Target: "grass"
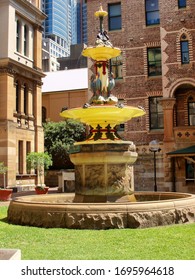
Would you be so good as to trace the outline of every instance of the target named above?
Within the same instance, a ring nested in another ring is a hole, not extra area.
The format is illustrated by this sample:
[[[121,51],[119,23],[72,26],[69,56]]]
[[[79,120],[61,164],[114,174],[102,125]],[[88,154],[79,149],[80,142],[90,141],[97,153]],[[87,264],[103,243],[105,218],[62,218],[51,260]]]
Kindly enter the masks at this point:
[[[195,224],[188,224],[142,229],[132,229],[92,230],[78,230],[55,228],[51,229],[23,226],[8,224],[6,220],[7,212],[7,207],[0,207],[0,248],[10,248],[21,249],[23,260],[111,260],[195,260]]]

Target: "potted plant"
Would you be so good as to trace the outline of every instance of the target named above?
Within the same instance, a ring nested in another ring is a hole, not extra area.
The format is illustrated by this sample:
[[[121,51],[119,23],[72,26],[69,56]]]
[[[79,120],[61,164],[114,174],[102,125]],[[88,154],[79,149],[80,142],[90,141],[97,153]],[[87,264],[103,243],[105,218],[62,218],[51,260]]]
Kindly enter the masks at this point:
[[[44,171],[46,171],[52,164],[52,160],[50,155],[46,152],[32,152],[28,154],[26,159],[27,163],[27,167],[30,171],[30,169],[34,169],[36,170],[39,177],[40,182],[40,186],[39,184],[36,185],[35,190],[37,194],[46,194],[48,191],[49,187],[46,187],[45,184],[42,183],[42,176],[44,175]]]
[[[1,163],[0,161],[0,174],[3,174],[3,187],[0,187],[0,200],[2,201],[6,201],[10,199],[13,191],[13,189],[10,189],[5,187],[6,183],[5,180],[6,182],[6,176],[7,168],[2,161]]]

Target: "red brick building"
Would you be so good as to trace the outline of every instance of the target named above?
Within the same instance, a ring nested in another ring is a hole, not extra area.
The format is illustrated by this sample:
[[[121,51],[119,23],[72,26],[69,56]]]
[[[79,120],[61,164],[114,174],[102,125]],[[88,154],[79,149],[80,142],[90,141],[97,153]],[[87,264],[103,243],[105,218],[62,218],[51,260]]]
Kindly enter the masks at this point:
[[[116,81],[116,86],[113,93],[127,105],[144,107],[146,111],[146,116],[135,119],[125,124],[125,139],[134,141],[137,147],[139,157],[135,165],[135,190],[153,190],[153,154],[149,149],[149,142],[155,139],[160,142],[161,151],[156,153],[156,171],[158,190],[186,192],[195,192],[195,91],[195,0],[120,0],[109,0],[102,3],[103,9],[108,12],[108,16],[104,20],[104,29],[108,31],[108,36],[115,47],[120,47],[123,54],[110,62],[111,71],[115,73]],[[99,19],[94,17],[94,13],[99,9],[99,1],[91,0],[87,2],[88,18],[88,45],[94,45],[99,28]]]

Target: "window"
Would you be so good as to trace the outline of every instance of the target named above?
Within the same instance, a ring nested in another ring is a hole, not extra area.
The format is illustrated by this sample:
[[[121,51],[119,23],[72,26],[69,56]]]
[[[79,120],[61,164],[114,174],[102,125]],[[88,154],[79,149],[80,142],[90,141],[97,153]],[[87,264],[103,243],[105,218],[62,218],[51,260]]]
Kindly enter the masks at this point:
[[[24,55],[27,56],[28,56],[28,28],[25,24],[24,26]]]
[[[114,75],[114,78],[117,79],[122,79],[123,75],[122,77],[122,65],[123,65],[122,61],[122,57],[120,54],[120,56],[113,58],[110,60],[110,73],[111,71]]]
[[[20,44],[21,30],[21,25],[19,21],[20,20],[17,20],[16,25],[16,51],[19,52],[20,52],[20,48],[21,48]]]
[[[147,52],[148,66],[148,76],[158,76],[162,74],[161,63],[161,48],[149,48]]]
[[[23,141],[18,141],[18,172],[19,174],[23,174]]]
[[[108,11],[109,17],[108,15],[109,24],[108,22],[109,28],[110,31],[115,30],[120,30],[122,25],[121,22],[121,4],[119,3],[115,4],[110,4],[108,7]]]
[[[161,105],[159,101],[160,101],[161,97],[150,97],[149,100],[149,107],[150,125],[150,129],[163,129],[164,127],[163,114],[163,110]]]
[[[28,89],[26,84],[24,84],[24,114],[27,115],[28,113]]]
[[[181,53],[181,63],[184,64],[189,64],[189,43],[185,34],[184,33],[181,37],[180,45]]]
[[[145,3],[146,19],[146,23],[147,27],[148,25],[152,25],[159,24],[160,23],[159,10],[159,5],[158,0],[146,0]]]
[[[16,45],[15,47],[17,52],[27,57],[32,58],[33,52],[33,35],[34,33],[33,26],[28,23],[30,22],[28,22],[22,18],[19,18],[17,15],[16,20]]]
[[[188,182],[192,181],[193,183],[195,179],[195,162],[193,157],[192,160],[186,160],[186,181]]]
[[[26,143],[26,157],[31,151],[31,143],[32,142],[28,141]],[[30,171],[27,167],[27,173],[30,174],[31,170]]]
[[[45,123],[46,121],[47,116],[47,112],[45,107],[42,107],[42,123]]]
[[[188,102],[188,111],[189,125],[191,126],[195,126],[195,102]]]
[[[16,83],[16,112],[19,112],[20,110],[19,102],[20,98],[20,90],[19,85],[17,80]]]
[[[178,0],[178,7],[181,8],[185,8],[186,6],[186,0]]]

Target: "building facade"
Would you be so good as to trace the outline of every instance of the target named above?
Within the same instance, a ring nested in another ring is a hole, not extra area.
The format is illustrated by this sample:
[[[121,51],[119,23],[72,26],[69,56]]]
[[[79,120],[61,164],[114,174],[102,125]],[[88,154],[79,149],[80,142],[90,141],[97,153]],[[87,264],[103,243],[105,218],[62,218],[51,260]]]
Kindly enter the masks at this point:
[[[32,151],[42,152],[44,149],[44,141],[42,123],[42,95],[41,90],[43,74],[42,69],[42,58],[41,54],[42,44],[42,21],[46,18],[41,11],[41,0],[17,0],[13,1],[9,0],[4,0],[0,2],[0,25],[4,27],[0,29],[0,38],[2,43],[0,46],[0,161],[4,163],[8,168],[6,175],[6,186],[11,187],[24,186],[28,187],[35,184],[39,180],[33,171],[26,170],[26,154]],[[0,183],[2,186],[2,177]]]
[[[112,44],[122,50],[121,56],[110,61],[110,67],[116,78],[116,86],[113,92],[121,101],[128,105],[145,107],[146,115],[126,123],[124,133],[125,139],[131,140],[136,144],[139,157],[134,167],[135,173],[135,190],[153,190],[153,179],[156,173],[158,190],[185,192],[195,192],[195,83],[195,9],[194,0],[121,0],[109,0],[102,3],[103,9],[108,12],[108,17],[104,19],[104,29],[108,31],[108,35]],[[94,45],[95,39],[99,30],[99,19],[94,18],[94,14],[99,8],[99,1],[92,0],[87,2],[88,36],[88,45]],[[149,143],[153,140],[158,140],[160,145],[159,149],[156,153],[156,167],[154,171],[153,151],[151,153]],[[89,68],[93,72],[93,64],[89,61]]]
[[[88,68],[79,68],[81,69],[64,70],[53,72],[44,73],[47,75],[43,78],[42,95],[42,100],[43,122],[50,121],[54,122],[58,122],[64,120],[64,118],[60,117],[60,113],[62,108],[66,108],[70,109],[78,107],[82,107],[88,100]]]

